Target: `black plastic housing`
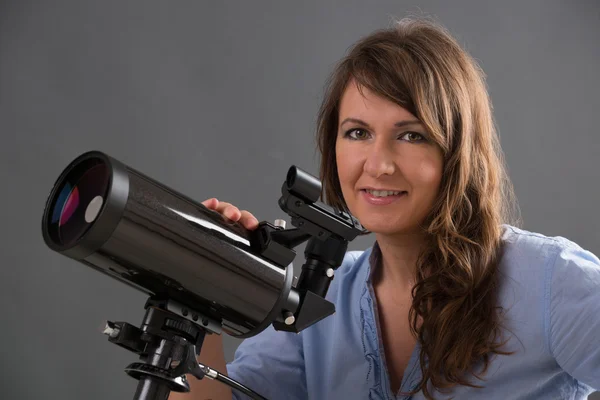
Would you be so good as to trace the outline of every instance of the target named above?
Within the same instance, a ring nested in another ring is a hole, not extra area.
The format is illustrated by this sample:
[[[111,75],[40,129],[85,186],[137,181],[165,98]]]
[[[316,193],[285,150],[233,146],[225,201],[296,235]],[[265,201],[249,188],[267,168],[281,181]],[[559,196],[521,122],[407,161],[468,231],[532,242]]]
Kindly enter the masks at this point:
[[[101,152],[92,151],[83,154],[70,163],[59,176],[47,200],[42,223],[44,241],[52,250],[78,261],[155,297],[172,299],[209,318],[222,323],[223,331],[232,336],[242,338],[258,334],[279,317],[283,310],[296,311],[298,295],[292,290],[293,270],[254,253],[250,244],[250,234],[242,225],[228,220],[217,213]],[[56,224],[52,223],[53,212],[64,182],[71,176],[82,174],[91,165],[103,165],[108,176],[102,190],[103,204],[97,216],[77,239],[70,243],[63,243],[56,234]]]

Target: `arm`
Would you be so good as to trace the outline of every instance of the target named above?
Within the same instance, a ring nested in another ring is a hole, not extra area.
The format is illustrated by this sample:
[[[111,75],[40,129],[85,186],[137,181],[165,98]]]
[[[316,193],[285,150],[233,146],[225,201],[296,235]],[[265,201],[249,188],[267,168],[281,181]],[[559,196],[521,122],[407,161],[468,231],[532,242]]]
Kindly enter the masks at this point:
[[[227,364],[227,372],[229,377],[243,384],[269,400],[287,399],[285,400],[307,399],[305,368],[302,343],[302,333],[298,334],[289,332],[276,331],[270,326],[257,335],[244,340],[236,351],[233,362]],[[233,399],[238,400],[247,399],[245,395],[233,390]]]
[[[562,368],[577,380],[590,386],[597,390],[600,389],[600,260],[593,254],[572,243],[568,243],[558,251],[550,277],[547,323],[549,347],[557,362]]]

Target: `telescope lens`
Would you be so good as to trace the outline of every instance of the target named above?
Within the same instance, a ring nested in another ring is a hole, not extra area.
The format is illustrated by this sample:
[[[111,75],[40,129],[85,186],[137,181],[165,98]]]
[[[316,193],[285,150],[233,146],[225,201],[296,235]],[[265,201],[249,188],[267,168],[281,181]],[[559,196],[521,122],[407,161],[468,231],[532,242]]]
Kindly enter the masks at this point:
[[[65,246],[71,245],[84,235],[99,214],[106,198],[109,181],[108,169],[104,162],[98,159],[88,159],[75,166],[59,184],[49,217],[48,230],[51,238],[58,244]]]

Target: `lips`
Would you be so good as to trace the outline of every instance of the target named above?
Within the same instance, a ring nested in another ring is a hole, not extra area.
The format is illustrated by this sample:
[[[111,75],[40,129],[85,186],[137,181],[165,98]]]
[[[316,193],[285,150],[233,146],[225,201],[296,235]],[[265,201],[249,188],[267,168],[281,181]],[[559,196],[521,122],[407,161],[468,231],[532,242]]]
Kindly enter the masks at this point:
[[[385,205],[389,205],[402,200],[408,195],[408,192],[402,191],[398,194],[394,195],[390,195],[382,197],[371,195],[365,188],[360,191],[362,197],[368,204],[380,206]]]
[[[399,191],[393,190],[385,190],[369,189],[365,189],[367,192],[375,196],[380,197],[384,197],[390,195],[397,195],[401,193],[403,191],[397,190]]]

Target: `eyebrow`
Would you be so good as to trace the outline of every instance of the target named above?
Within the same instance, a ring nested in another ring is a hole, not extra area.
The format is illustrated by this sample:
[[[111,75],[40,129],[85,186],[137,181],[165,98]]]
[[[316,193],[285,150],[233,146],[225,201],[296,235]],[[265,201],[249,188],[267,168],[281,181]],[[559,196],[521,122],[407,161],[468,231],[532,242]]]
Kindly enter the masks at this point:
[[[420,120],[403,120],[402,121],[396,122],[393,126],[400,128],[407,126],[414,125],[422,125]],[[354,118],[346,118],[341,122],[340,127],[346,123],[351,122],[365,127],[369,129],[371,129],[370,125],[364,121]]]

